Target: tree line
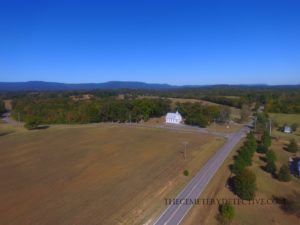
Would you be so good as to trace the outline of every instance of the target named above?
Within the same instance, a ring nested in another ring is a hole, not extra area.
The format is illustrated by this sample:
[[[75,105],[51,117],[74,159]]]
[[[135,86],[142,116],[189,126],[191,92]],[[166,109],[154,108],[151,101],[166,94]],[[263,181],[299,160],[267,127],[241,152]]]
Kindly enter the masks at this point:
[[[170,101],[163,99],[125,99],[125,100],[110,98],[95,98],[84,101],[74,101],[63,97],[59,98],[27,97],[25,98],[18,98],[13,101],[13,107],[12,116],[16,118],[20,115],[21,121],[42,124],[64,124],[83,123],[106,122],[138,122],[142,120],[147,120],[152,117],[158,117],[167,113],[170,109]]]
[[[265,105],[265,110],[266,112],[277,113],[296,113],[294,114],[300,113],[300,96],[296,97],[288,97],[284,98],[272,99],[268,100]]]
[[[0,115],[4,113],[6,110],[5,111],[5,106],[4,101],[0,100]]]
[[[225,105],[238,108],[241,108],[243,104],[247,103],[245,102],[247,101],[242,98],[238,98],[240,97],[235,98],[223,96],[205,96],[201,99],[204,100],[212,102],[219,104]]]
[[[247,135],[246,141],[243,146],[239,149],[238,154],[235,158],[233,165],[231,165],[231,170],[235,175],[232,180],[233,180],[233,189],[236,195],[238,195],[241,199],[246,200],[250,200],[254,199],[256,190],[256,177],[254,173],[246,167],[249,167],[252,163],[252,158],[256,150],[257,146],[256,139],[253,133],[252,132]]]
[[[139,96],[153,96],[178,98],[201,99],[233,107],[241,108],[243,104],[251,105],[255,102],[257,106],[264,105],[266,112],[283,113],[300,113],[300,86],[266,86],[262,85],[260,86],[226,85],[212,85],[214,86],[192,87],[185,87],[165,89],[158,89],[154,90],[148,89],[131,89],[93,90],[83,90],[61,91],[49,92],[51,91],[36,93],[39,95],[50,98],[57,97],[67,97],[71,95],[92,94],[92,95],[100,98],[115,97],[119,95],[123,95],[127,98],[135,98]],[[32,92],[6,92],[4,93],[0,93],[0,98],[6,98],[6,99],[32,95]]]
[[[189,102],[185,103],[178,103],[177,105],[178,111],[183,115],[186,124],[199,126],[201,127],[205,127],[209,125],[210,123],[214,121],[223,123],[229,121],[231,113],[231,109],[229,107],[216,105],[204,105],[198,102],[194,103],[190,103]]]
[[[37,124],[68,124],[85,123],[108,122],[135,122],[146,121],[150,118],[163,116],[172,109],[170,100],[162,98],[137,98],[128,96],[121,99],[115,96],[96,97],[94,96],[87,100],[75,100],[69,97],[59,94],[53,94],[48,93],[44,94],[35,94],[27,95],[14,99],[13,106],[12,116],[19,119],[19,115],[21,120],[29,124],[28,128],[37,126]],[[212,122],[228,122],[231,114],[231,110],[228,106],[212,105],[204,105],[197,102],[195,103],[177,103],[173,110],[177,109],[183,116],[187,124],[203,127],[205,127]]]

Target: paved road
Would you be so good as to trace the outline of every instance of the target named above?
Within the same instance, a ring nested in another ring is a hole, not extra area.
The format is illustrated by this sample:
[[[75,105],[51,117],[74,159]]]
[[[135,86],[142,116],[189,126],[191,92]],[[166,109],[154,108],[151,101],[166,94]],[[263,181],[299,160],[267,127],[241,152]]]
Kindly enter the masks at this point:
[[[19,125],[20,123],[12,118],[11,116],[10,118],[10,113],[8,112],[3,114],[2,115],[2,120],[6,123],[14,125]]]
[[[229,154],[233,148],[246,134],[249,130],[248,126],[245,126],[235,133],[230,134],[227,141],[204,166],[192,179],[177,196],[176,199],[191,199],[193,200],[199,197],[211,179],[215,174]],[[165,210],[155,221],[152,225],[177,225],[181,223],[181,222],[192,206],[192,204],[170,204]]]

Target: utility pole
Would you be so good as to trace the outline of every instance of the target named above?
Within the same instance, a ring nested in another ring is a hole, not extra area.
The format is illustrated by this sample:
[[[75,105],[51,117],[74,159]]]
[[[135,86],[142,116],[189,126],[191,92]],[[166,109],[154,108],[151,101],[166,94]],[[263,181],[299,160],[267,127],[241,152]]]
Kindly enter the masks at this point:
[[[187,157],[186,156],[187,147],[188,143],[189,142],[186,141],[182,142],[184,146],[184,159],[185,161]]]
[[[256,130],[257,116],[256,118],[254,115],[254,129],[256,132]]]

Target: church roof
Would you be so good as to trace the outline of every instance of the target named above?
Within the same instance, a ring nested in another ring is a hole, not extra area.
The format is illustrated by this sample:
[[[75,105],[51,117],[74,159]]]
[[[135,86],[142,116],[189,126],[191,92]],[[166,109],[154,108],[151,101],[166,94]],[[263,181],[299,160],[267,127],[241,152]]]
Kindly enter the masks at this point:
[[[166,117],[169,119],[178,119],[176,120],[181,119],[182,119],[182,116],[181,115],[177,110],[176,113],[170,113],[172,112],[167,113]]]

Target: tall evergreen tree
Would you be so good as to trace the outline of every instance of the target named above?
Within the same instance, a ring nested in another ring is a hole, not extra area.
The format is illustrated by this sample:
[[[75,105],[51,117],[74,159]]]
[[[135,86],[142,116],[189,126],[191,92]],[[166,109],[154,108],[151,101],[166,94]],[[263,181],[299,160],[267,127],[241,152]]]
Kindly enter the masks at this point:
[[[298,146],[296,141],[293,137],[293,139],[291,139],[289,145],[288,143],[287,149],[289,152],[296,153],[298,150]]]
[[[284,164],[285,165],[282,165],[279,171],[278,175],[278,179],[281,181],[287,182],[291,180],[291,176],[289,167],[288,166]]]
[[[261,138],[261,144],[262,144],[267,147],[269,147],[271,144],[271,136],[270,136],[268,131],[265,130]]]
[[[254,173],[247,169],[244,169],[241,173],[237,174],[233,179],[234,192],[238,195],[241,199],[248,200],[254,199],[256,190],[256,177]]]

